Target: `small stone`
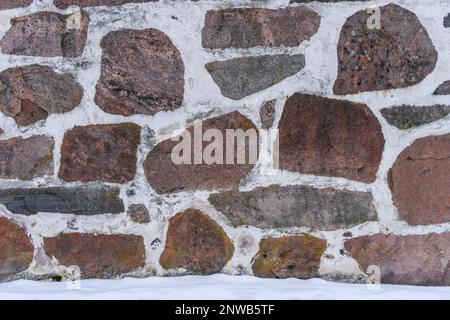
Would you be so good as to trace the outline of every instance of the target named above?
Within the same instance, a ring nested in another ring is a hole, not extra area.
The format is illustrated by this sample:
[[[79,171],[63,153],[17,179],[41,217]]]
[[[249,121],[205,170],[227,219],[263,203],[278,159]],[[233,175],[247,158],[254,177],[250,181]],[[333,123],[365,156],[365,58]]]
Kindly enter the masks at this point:
[[[276,100],[271,100],[264,103],[260,110],[260,115],[262,127],[264,129],[268,129],[272,127],[275,117],[275,110]]]
[[[368,183],[375,181],[384,148],[384,138],[380,124],[367,105],[342,100],[338,100],[297,93],[287,100],[279,124],[279,165],[281,169],[307,174],[346,178],[352,180]]]
[[[235,100],[239,100],[245,97],[268,88],[297,73],[305,67],[305,57],[301,54],[293,55],[279,54],[277,55],[269,55],[250,57],[238,58],[225,61],[217,61],[206,64],[206,69],[211,75],[214,81],[218,86],[225,97]]]
[[[34,136],[27,138],[17,137],[0,141],[0,152],[1,156],[0,165],[0,179],[8,179],[31,180],[38,177],[48,176],[53,174],[53,155],[54,143],[53,138],[46,136]]]
[[[202,212],[195,209],[188,209],[185,211],[177,214],[170,219],[165,248],[160,258],[160,264],[165,269],[183,268],[192,273],[197,274],[211,274],[220,272],[233,255],[234,247],[224,230],[212,219]]]
[[[147,208],[144,204],[133,204],[129,206],[128,210],[128,214],[132,220],[133,222],[141,224],[146,224],[150,222],[150,216],[149,212]]]
[[[403,105],[389,108],[385,108],[381,110],[382,115],[384,116],[388,123],[395,126],[400,129],[408,129],[421,126],[444,118],[450,113],[450,106],[440,105],[429,106],[423,107]]]
[[[143,30],[123,30],[110,32],[101,41],[102,54],[101,75],[96,88],[95,103],[104,111],[108,113],[127,116],[136,114],[153,115],[161,111],[172,111],[182,106],[184,92],[184,65],[180,53],[169,38],[161,31],[154,29],[147,29]]]
[[[346,231],[348,232],[343,233],[343,237],[352,237],[352,235],[353,237],[352,232]]]
[[[81,102],[83,95],[83,88],[67,74],[60,74],[53,71],[49,66],[34,65],[11,68],[0,73],[0,110],[7,116],[13,117],[17,124],[21,126],[26,126],[47,118],[49,114],[69,112],[78,106]]]
[[[100,181],[118,183],[125,183],[132,180],[136,174],[137,148],[140,142],[140,127],[133,123],[78,126],[66,132],[64,138],[61,149],[61,163],[59,173],[59,178],[66,181],[82,181],[86,182],[91,181]]]
[[[0,217],[0,280],[6,280],[10,277],[27,270],[33,259],[34,247],[32,243],[31,238],[27,235],[26,230],[5,217]]]
[[[443,23],[445,28],[450,28],[450,12],[444,19],[444,23]]]
[[[421,225],[447,223],[450,222],[450,198],[449,194],[450,186],[450,134],[436,136],[430,136],[416,140],[413,144],[401,152],[389,173],[388,177],[390,188],[392,192],[393,202],[397,209],[400,219],[407,221],[411,225]]]
[[[78,28],[71,28],[69,21],[73,18],[71,15],[65,15],[53,12],[39,12],[24,16],[11,19],[11,27],[6,33],[0,42],[2,53],[7,54],[22,55],[26,56],[61,57],[73,58],[81,56],[86,43],[89,20],[88,15],[82,10]]]
[[[302,279],[307,279],[317,277],[321,259],[326,249],[327,244],[326,241],[309,235],[302,235],[300,236],[290,236],[278,238],[272,238],[261,240],[259,250],[257,254],[254,258],[254,263],[252,267],[255,276],[265,278],[278,278],[283,279],[292,277]]]
[[[434,92],[433,95],[450,95],[450,81],[446,81],[440,85]]]
[[[205,26],[202,32],[202,44],[204,48],[216,49],[233,48],[248,48],[258,46],[278,47],[276,46],[295,47],[300,45],[303,41],[308,40],[317,32],[320,24],[320,16],[315,12],[303,6],[298,6],[275,10],[260,8],[234,8],[215,11],[208,11],[205,18]]]
[[[131,3],[136,3],[155,2],[159,0],[54,0],[54,4],[59,8],[65,9],[72,5],[75,5],[80,7],[103,6],[114,6],[126,4]]]
[[[30,6],[28,5],[32,4],[33,0],[0,0],[0,10],[4,10],[9,9],[23,7]]]

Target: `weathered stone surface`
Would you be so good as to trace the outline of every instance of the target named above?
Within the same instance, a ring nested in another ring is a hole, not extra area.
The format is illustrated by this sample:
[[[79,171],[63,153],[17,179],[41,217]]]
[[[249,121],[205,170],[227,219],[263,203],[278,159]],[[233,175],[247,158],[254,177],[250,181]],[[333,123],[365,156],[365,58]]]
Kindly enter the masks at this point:
[[[188,128],[185,133],[179,136],[179,138],[185,135],[190,136],[191,154],[189,163],[175,164],[172,160],[171,154],[175,146],[180,143],[184,139],[168,139],[158,144],[148,155],[144,163],[145,174],[150,184],[157,192],[161,194],[195,190],[205,190],[224,189],[237,187],[242,179],[245,178],[255,165],[255,163],[250,162],[250,150],[258,150],[258,145],[254,146],[247,138],[245,144],[245,163],[240,165],[237,161],[237,148],[238,143],[235,138],[234,159],[233,164],[227,164],[226,157],[226,129],[241,129],[245,132],[253,133],[259,139],[257,128],[251,121],[236,111],[224,115],[208,119],[202,122],[202,127],[203,133],[208,129],[216,129],[220,131],[224,137],[223,143],[219,143],[218,147],[224,152],[220,159],[222,164],[218,163],[209,164],[203,160],[200,164],[195,164],[194,151],[202,153],[211,142],[203,142],[201,150],[197,149],[194,144],[194,126]]]
[[[0,280],[2,280],[26,270],[32,262],[34,249],[31,239],[27,234],[24,228],[21,227],[4,217],[0,217]]]
[[[302,42],[311,38],[318,30],[320,23],[320,16],[315,12],[302,6],[274,10],[261,8],[234,8],[215,11],[208,11],[205,18],[205,24],[202,34],[202,44],[204,48],[217,49],[222,49],[231,47],[236,48],[247,48],[259,46],[277,47],[275,46],[297,47]]]
[[[392,193],[394,205],[397,207],[400,218],[412,225],[436,224],[450,222],[450,134],[426,137],[417,140],[400,154],[390,171],[389,176],[389,183]]]
[[[10,9],[14,8],[23,7],[30,5],[33,1],[34,0],[0,0],[0,10]]]
[[[80,267],[81,274],[82,278],[104,278],[116,276],[130,272],[145,265],[145,248],[142,236],[120,234],[108,235],[102,235],[75,233],[69,233],[67,234],[61,234],[55,237],[43,239],[45,252],[50,257],[55,257],[61,265],[68,266],[76,265]]]
[[[281,169],[308,174],[341,177],[353,180],[369,183],[375,180],[384,147],[384,140],[380,124],[369,108],[365,105],[342,100],[329,99],[316,96],[300,94],[298,93],[289,98],[286,102],[279,124],[279,165]]]
[[[86,13],[82,11],[79,28],[73,28],[68,21],[72,17],[69,15],[64,15],[53,12],[39,12],[26,16],[19,17],[11,19],[11,27],[5,34],[0,43],[2,49],[2,53],[9,54],[31,56],[35,56],[54,57],[58,56],[74,58],[82,55],[86,41],[89,19]]]
[[[450,14],[448,14],[444,19],[444,23],[443,23],[445,28],[450,28]]]
[[[142,224],[146,224],[150,222],[150,216],[149,212],[147,208],[144,204],[133,204],[128,207],[128,214],[133,222]]]
[[[53,174],[53,155],[54,143],[53,138],[46,136],[33,136],[29,138],[18,137],[0,141],[0,152],[1,156],[0,163],[0,179],[9,179],[30,180],[35,178]]]
[[[382,115],[384,116],[388,123],[397,127],[400,129],[408,129],[430,123],[446,117],[450,112],[450,106],[442,105],[427,106],[423,107],[403,105],[389,108],[385,108],[381,110]]]
[[[210,195],[209,201],[214,207],[228,218],[233,226],[248,225],[264,228],[279,228],[300,227],[304,226],[324,230],[333,230],[350,227],[369,221],[375,221],[377,217],[371,193],[331,189],[319,189],[307,186],[286,186],[272,185],[268,187],[259,187],[251,191],[245,192],[234,190]]]
[[[99,181],[120,183],[124,183],[133,179],[136,173],[137,147],[140,142],[140,127],[132,123],[120,123],[122,124],[92,125],[82,127],[78,126],[66,132],[64,138],[61,149],[61,163],[59,172],[59,176],[62,180],[69,181]]]
[[[54,0],[54,3],[57,7],[65,9],[72,5],[75,5],[80,7],[99,6],[110,6],[121,5],[129,3],[136,3],[155,2],[159,0]]]
[[[265,239],[260,242],[260,248],[254,259],[254,263],[252,267],[255,276],[265,278],[288,278],[293,277],[303,279],[317,277],[320,264],[320,260],[326,249],[327,244],[326,241],[309,235],[302,235],[300,236],[290,236],[286,237]]]
[[[64,113],[72,110],[79,105],[83,96],[83,88],[67,74],[61,74],[54,72],[49,66],[33,65],[7,69],[0,73],[0,110],[6,115],[14,118],[17,124],[21,126],[26,126],[47,118],[48,115],[54,113]]]
[[[362,271],[366,271],[368,267],[372,265],[380,267],[381,275],[381,282],[391,284],[424,285],[435,286],[446,285],[450,285],[450,233],[445,233],[439,234],[434,233],[425,235],[411,235],[405,236],[380,234],[371,236],[364,236],[351,239],[345,242],[345,248],[349,253],[360,265]]]
[[[272,127],[275,117],[275,108],[276,100],[271,100],[267,102],[261,107],[260,111],[260,115],[262,127],[264,129],[268,129]]]
[[[135,114],[153,115],[161,111],[169,111],[179,108],[183,102],[184,90],[184,65],[179,51],[164,33],[155,29],[147,29],[143,30],[123,30],[111,32],[104,37],[101,43],[102,52],[101,76],[96,88],[95,102],[100,108],[109,113],[129,116]]]
[[[194,209],[189,209],[180,213],[170,219],[165,248],[160,258],[160,263],[162,267],[166,269],[183,268],[195,274],[211,274],[220,272],[233,255],[234,247],[224,230],[213,220],[205,214],[198,210]]]
[[[439,86],[434,92],[433,95],[450,95],[450,80],[448,81],[446,81]]]
[[[305,65],[305,56],[301,54],[294,55],[280,54],[278,55],[269,55],[250,57],[238,58],[225,61],[217,61],[206,64],[206,68],[219,88],[224,96],[231,99],[238,100],[267,88],[282,81],[286,78],[294,75],[300,71]]]
[[[85,185],[87,186],[64,187],[42,187],[30,189],[26,188],[20,189],[4,189],[0,190],[0,203],[4,205],[8,210],[15,214],[32,215],[41,212],[45,212],[82,215],[92,215],[108,213],[114,214],[124,212],[124,206],[122,201],[119,196],[121,190],[116,187],[97,185]]]
[[[352,94],[363,92],[403,88],[414,85],[420,82],[434,70],[438,55],[426,30],[421,24],[416,15],[412,12],[394,4],[389,4],[381,8],[381,29],[370,30],[367,26],[367,22],[372,14],[364,10],[360,11],[348,18],[342,29],[338,45],[338,59],[339,63],[338,74],[334,87],[334,93],[339,95]]]

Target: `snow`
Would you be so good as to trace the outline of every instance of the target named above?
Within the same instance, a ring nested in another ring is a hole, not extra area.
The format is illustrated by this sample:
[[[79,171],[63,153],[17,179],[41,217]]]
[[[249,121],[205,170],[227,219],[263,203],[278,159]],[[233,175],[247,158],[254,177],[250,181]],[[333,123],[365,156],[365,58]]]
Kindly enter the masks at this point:
[[[128,278],[116,280],[82,280],[78,283],[50,282],[38,282],[27,280],[22,280],[0,284],[0,300],[36,300],[54,299],[58,300],[75,299],[85,299],[89,300],[98,299],[115,300],[124,299],[179,300],[245,300],[275,300],[308,299],[322,300],[331,299],[450,299],[450,287],[425,287],[394,285],[375,285],[334,283],[319,279],[302,280],[296,279],[264,279],[248,276],[232,276],[220,274],[221,275],[172,277]]]

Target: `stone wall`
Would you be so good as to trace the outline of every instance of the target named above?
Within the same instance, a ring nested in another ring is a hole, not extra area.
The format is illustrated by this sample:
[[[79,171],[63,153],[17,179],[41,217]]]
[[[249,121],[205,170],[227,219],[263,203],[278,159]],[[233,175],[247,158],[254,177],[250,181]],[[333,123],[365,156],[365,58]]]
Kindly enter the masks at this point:
[[[331,1],[279,0],[195,1],[103,0],[0,0],[0,280],[20,279],[69,280],[80,270],[82,278],[226,273],[236,275],[246,274],[272,278],[320,278],[351,282],[380,281],[393,284],[450,285],[450,28],[449,0]],[[177,143],[172,138],[195,132],[198,123],[221,134],[228,129],[258,130],[258,162],[254,163],[217,163],[175,164],[170,156]]]

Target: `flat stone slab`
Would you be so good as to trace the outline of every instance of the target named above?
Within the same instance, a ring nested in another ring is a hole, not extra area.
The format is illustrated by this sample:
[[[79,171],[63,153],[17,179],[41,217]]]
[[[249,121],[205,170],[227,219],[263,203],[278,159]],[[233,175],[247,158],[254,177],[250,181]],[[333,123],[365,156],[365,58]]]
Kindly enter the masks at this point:
[[[425,107],[403,105],[389,108],[385,108],[381,110],[383,116],[389,124],[393,125],[400,129],[408,129],[421,126],[442,119],[446,117],[450,114],[450,106],[442,105],[427,106]]]

